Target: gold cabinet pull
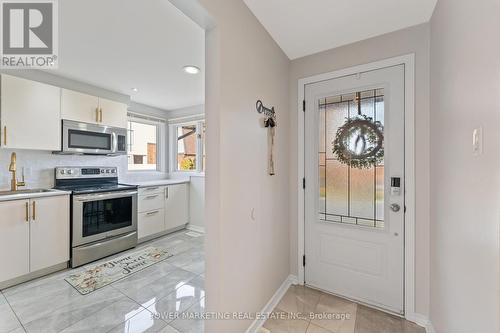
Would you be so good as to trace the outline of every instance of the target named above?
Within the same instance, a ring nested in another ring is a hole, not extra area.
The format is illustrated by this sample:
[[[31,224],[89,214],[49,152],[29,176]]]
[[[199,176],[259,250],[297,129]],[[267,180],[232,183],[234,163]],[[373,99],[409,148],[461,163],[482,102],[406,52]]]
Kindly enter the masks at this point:
[[[96,114],[96,122],[99,122],[99,108],[96,108],[96,112],[95,110]]]
[[[33,201],[32,208],[32,220],[35,221],[36,217],[36,203],[37,202]]]
[[[4,145],[7,145],[7,128],[8,127],[4,126]]]
[[[29,204],[27,201],[25,204],[25,221],[28,222],[29,222]]]
[[[102,122],[103,116],[102,108],[101,107],[99,111],[99,115],[100,119],[99,117],[99,122],[103,123]]]

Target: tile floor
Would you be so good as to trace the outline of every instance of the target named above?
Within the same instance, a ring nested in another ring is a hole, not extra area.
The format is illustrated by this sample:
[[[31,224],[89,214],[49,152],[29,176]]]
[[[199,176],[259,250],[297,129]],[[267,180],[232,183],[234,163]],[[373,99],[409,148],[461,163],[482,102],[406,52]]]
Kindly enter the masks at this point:
[[[0,333],[63,332],[86,332],[97,333],[101,332],[126,333],[140,332],[163,333],[200,333],[204,331],[204,321],[187,316],[203,312],[205,305],[203,236],[193,237],[185,230],[143,244],[138,247],[161,246],[168,249],[174,256],[115,283],[84,296],[80,294],[63,279],[76,270],[67,270],[0,291]],[[425,330],[406,321],[352,302],[302,286],[291,286],[261,330],[262,333],[421,333]],[[307,315],[311,313],[325,314],[311,319]],[[302,314],[301,318],[289,318],[298,314]],[[184,314],[180,319],[174,314]]]
[[[140,245],[138,249],[149,246],[161,246],[168,249],[174,256],[117,282],[84,296],[80,294],[63,279],[76,270],[67,270],[0,291],[0,333],[44,332],[90,332],[94,333],[105,332],[128,332],[194,333],[203,332],[203,321],[186,318],[177,318],[167,314],[200,312],[204,310],[204,236],[193,237],[185,230]],[[138,251],[136,248],[126,252]],[[107,258],[100,261],[110,260]]]
[[[425,333],[424,329],[403,319],[352,302],[344,299],[302,286],[291,286],[274,310],[270,317],[265,323],[260,333],[380,333]]]

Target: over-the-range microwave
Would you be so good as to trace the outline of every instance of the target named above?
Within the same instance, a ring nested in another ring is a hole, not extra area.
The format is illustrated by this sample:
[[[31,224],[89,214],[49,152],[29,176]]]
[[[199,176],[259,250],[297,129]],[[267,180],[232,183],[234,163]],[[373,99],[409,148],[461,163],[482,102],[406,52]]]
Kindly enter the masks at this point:
[[[53,153],[66,154],[77,154],[100,155],[123,155],[127,153],[127,129],[100,125],[73,121],[69,120],[62,120],[62,149]]]

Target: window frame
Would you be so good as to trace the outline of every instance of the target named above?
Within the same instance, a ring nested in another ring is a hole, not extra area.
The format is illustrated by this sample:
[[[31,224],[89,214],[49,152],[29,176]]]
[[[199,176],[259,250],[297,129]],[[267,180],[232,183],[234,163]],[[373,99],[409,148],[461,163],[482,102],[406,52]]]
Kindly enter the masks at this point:
[[[144,115],[132,113],[128,113],[127,118],[127,132],[130,133],[129,122],[133,122],[147,125],[151,125],[156,126],[156,169],[141,169],[133,170],[129,169],[128,157],[129,155],[129,150],[132,144],[129,142],[127,142],[127,172],[134,173],[145,172],[143,173],[160,172],[165,172],[165,146],[166,142],[165,137],[165,129],[166,121],[160,118],[156,118]]]
[[[171,173],[188,174],[204,174],[203,167],[203,138],[202,133],[205,122],[205,118],[200,118],[192,120],[180,120],[169,123],[169,137],[170,141],[169,158],[170,165],[169,169]],[[196,131],[194,135],[196,135],[196,168],[193,170],[179,170],[177,162],[178,148],[178,142],[177,131],[178,127],[187,126],[193,126],[194,124],[196,127]]]

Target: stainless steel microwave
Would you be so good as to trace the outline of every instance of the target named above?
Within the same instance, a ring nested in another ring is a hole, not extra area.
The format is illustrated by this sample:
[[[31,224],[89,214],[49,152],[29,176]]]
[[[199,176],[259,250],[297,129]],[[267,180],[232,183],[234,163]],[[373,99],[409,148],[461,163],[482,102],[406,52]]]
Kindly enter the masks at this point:
[[[61,151],[55,153],[70,154],[108,155],[123,155],[127,153],[127,129],[73,121],[69,120],[62,120],[62,147]]]

